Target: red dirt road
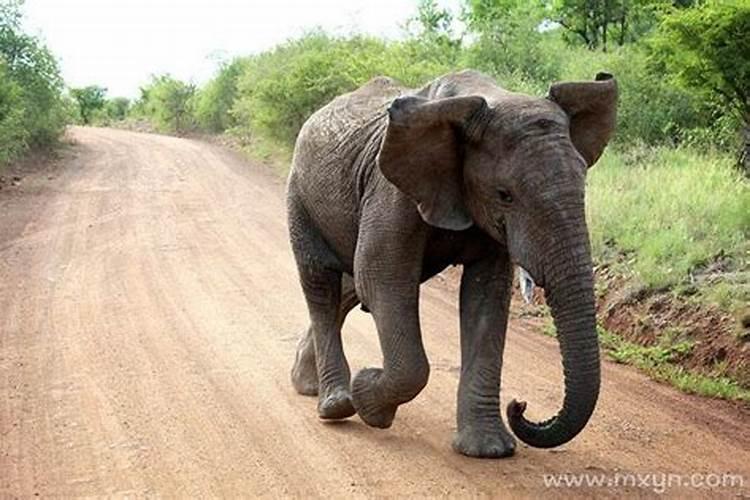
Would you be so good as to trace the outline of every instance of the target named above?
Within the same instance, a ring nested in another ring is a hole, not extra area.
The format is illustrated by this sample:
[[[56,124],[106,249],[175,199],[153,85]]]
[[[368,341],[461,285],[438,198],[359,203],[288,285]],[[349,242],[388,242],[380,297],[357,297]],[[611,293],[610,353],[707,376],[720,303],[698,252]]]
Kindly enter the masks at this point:
[[[425,344],[433,368],[429,385],[417,399],[401,408],[390,431],[368,428],[356,417],[339,424],[324,424],[316,418],[315,399],[296,395],[288,380],[297,337],[307,318],[286,236],[282,181],[262,167],[247,163],[235,154],[197,141],[105,129],[77,128],[70,132],[75,142],[56,167],[27,174],[18,186],[0,190],[0,496],[164,495],[169,496],[334,496],[449,495],[537,497],[541,495],[656,495],[666,473],[676,474],[666,492],[675,496],[750,495],[750,414],[736,405],[689,396],[648,380],[632,369],[605,361],[602,398],[592,421],[578,439],[557,450],[539,450],[520,446],[514,458],[498,461],[470,459],[450,451],[459,369],[457,295],[438,278],[423,288],[422,313]],[[503,400],[527,399],[531,417],[550,416],[559,406],[561,386],[560,360],[556,341],[540,334],[535,324],[515,318],[510,327],[503,383]],[[345,325],[345,348],[353,369],[381,364],[377,339],[370,317],[356,311]],[[564,473],[637,484],[617,487],[546,487],[544,475]],[[743,476],[745,485],[717,489],[678,487],[676,481],[712,483],[725,472]]]

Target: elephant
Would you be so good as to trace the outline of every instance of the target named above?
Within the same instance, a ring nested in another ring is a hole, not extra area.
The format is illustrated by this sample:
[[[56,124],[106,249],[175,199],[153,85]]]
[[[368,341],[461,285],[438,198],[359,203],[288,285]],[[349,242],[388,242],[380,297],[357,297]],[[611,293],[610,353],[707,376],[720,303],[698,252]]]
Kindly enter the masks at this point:
[[[291,375],[293,387],[301,394],[318,396],[317,412],[320,419],[344,419],[357,414],[369,427],[390,428],[398,407],[416,397],[428,382],[430,368],[421,337],[418,303],[421,284],[450,265],[462,265],[459,299],[461,365],[457,399],[457,428],[451,445],[456,452],[473,457],[501,458],[513,455],[517,443],[503,422],[500,407],[501,370],[509,312],[514,264],[523,268],[544,293],[557,329],[564,371],[564,398],[559,413],[539,423],[525,418],[526,402],[510,401],[506,417],[515,437],[533,447],[552,448],[572,440],[586,425],[595,409],[600,387],[600,361],[596,325],[592,259],[584,205],[586,170],[596,163],[615,130],[618,85],[610,73],[598,73],[594,80],[553,83],[544,98],[506,91],[492,78],[471,69],[439,77],[419,89],[408,89],[390,78],[377,77],[350,93],[335,98],[309,118],[298,133],[286,190],[289,236],[310,321],[298,344]],[[364,368],[350,382],[350,369],[342,348],[341,329],[347,314],[358,304],[374,318],[383,358],[382,368]]]

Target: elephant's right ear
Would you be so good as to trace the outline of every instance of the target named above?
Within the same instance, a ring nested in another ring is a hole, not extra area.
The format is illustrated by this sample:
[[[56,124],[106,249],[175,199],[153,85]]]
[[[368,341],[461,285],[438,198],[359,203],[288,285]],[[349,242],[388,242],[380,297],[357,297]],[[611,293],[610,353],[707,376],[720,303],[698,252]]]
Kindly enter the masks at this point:
[[[478,96],[452,97],[432,100],[414,96],[396,98],[388,109],[388,126],[377,158],[378,166],[385,177],[417,204],[418,211],[425,222],[436,227],[452,230],[465,230],[473,224],[463,199],[463,175],[461,161],[461,144],[470,129],[476,130],[472,125],[487,107],[485,99]]]
[[[585,160],[588,167],[593,166],[602,154],[615,129],[618,94],[618,89],[616,81],[610,73],[599,72],[593,82],[566,82],[553,84],[550,88],[548,98],[558,104],[567,114],[570,118],[570,133],[573,144]]]

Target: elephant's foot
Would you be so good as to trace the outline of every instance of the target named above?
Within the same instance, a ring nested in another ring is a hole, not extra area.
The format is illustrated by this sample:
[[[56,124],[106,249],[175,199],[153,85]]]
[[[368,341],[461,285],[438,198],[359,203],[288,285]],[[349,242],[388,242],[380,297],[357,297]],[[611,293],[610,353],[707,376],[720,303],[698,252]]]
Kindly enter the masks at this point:
[[[362,420],[368,425],[373,427],[385,429],[391,427],[398,405],[394,404],[383,404],[384,397],[378,383],[383,374],[383,370],[375,368],[368,368],[360,371],[355,377],[352,383],[352,400],[354,407]]]
[[[300,339],[297,346],[297,350],[293,367],[291,373],[291,380],[294,388],[300,395],[314,396],[318,394],[319,385],[313,340],[309,330],[307,330]]]
[[[321,419],[328,420],[344,419],[354,415],[356,411],[353,405],[350,392],[346,389],[339,387],[327,392],[328,394],[322,393],[318,405],[318,414]]]
[[[509,457],[514,454],[516,445],[515,440],[508,431],[501,427],[496,427],[490,431],[485,430],[481,428],[469,426],[465,426],[459,431],[455,435],[452,445],[453,449],[457,452],[467,456],[479,458],[500,458]]]

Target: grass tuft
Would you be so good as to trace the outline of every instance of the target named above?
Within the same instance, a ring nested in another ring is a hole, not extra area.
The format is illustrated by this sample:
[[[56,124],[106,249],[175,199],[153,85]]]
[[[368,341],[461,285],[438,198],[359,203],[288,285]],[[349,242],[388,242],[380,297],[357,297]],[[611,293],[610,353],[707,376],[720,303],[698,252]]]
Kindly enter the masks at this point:
[[[693,346],[690,341],[676,339],[673,332],[666,332],[657,344],[652,346],[643,346],[627,341],[601,327],[598,330],[601,344],[610,358],[619,363],[635,366],[646,373],[653,379],[671,384],[683,392],[709,397],[750,402],[750,390],[743,388],[735,381],[721,374],[723,370],[721,366],[716,366],[713,373],[709,375],[698,373],[676,364],[680,357],[689,353]]]

